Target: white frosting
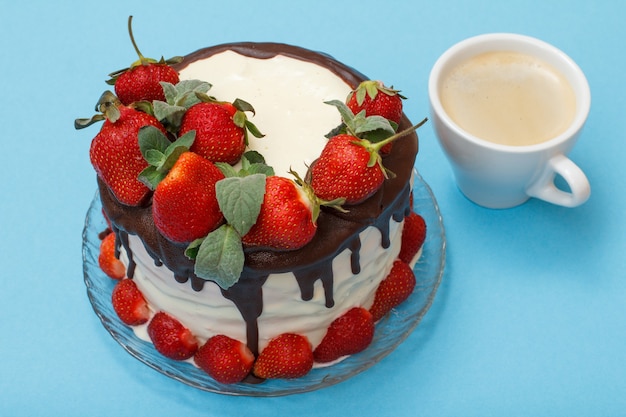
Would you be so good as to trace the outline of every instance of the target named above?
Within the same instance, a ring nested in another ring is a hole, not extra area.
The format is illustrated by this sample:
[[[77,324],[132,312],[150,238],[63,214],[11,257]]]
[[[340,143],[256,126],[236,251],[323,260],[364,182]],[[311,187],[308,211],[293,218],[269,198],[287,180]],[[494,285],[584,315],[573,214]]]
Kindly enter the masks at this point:
[[[334,107],[324,104],[328,100],[345,98],[351,87],[331,72],[314,64],[283,56],[263,60],[250,58],[228,51],[191,64],[181,72],[181,79],[202,79],[214,84],[209,93],[223,100],[245,99],[255,107],[256,115],[251,119],[266,136],[260,140],[250,136],[250,147],[262,153],[278,175],[287,176],[290,165],[304,177],[307,167],[320,153],[327,139],[323,136],[340,123],[340,115]],[[378,284],[387,276],[400,250],[402,224],[390,219],[389,235],[391,246],[385,249],[381,246],[381,232],[372,225],[360,233],[360,273],[354,276],[351,269],[351,252],[347,248],[333,260],[333,308],[325,307],[326,298],[321,281],[316,282],[312,300],[302,301],[300,289],[293,273],[271,274],[263,286],[263,311],[258,320],[260,352],[271,339],[285,332],[295,332],[307,336],[313,347],[318,345],[332,321],[354,306],[371,307]],[[177,283],[172,272],[163,266],[157,267],[139,239],[131,235],[128,241],[136,264],[134,279],[153,311],[165,311],[177,318],[196,335],[202,343],[213,335],[224,334],[246,342],[246,324],[236,306],[222,295],[218,286],[208,281],[201,291],[192,290],[190,282]],[[139,337],[149,341],[145,325],[133,328]],[[122,247],[122,260],[127,264],[129,258]]]
[[[351,271],[351,251],[347,248],[333,260],[333,296],[335,304],[331,309],[325,306],[326,299],[321,281],[316,281],[313,299],[303,302],[295,276],[291,273],[271,274],[263,286],[263,314],[258,318],[259,338],[259,350],[263,349],[271,339],[285,332],[294,332],[306,335],[314,348],[320,342],[331,322],[351,308],[357,306],[369,308],[373,302],[375,292],[381,280],[387,276],[400,250],[402,224],[390,219],[390,239],[392,243],[388,250],[381,247],[381,232],[373,226],[366,229],[360,234],[362,245],[360,251],[361,272],[356,276]],[[165,311],[178,319],[196,335],[202,342],[217,334],[225,334],[246,343],[246,324],[234,303],[223,297],[218,286],[212,282],[207,282],[201,291],[192,290],[190,282],[182,284],[176,282],[171,271],[163,266],[156,266],[154,261],[146,251],[140,238],[129,234],[129,243],[136,266],[133,279],[148,302],[153,312]],[[135,332],[140,338],[149,341],[145,326],[135,326]],[[127,263],[127,256],[122,247],[122,262]]]
[[[343,80],[327,69],[307,62],[279,55],[269,59],[254,59],[240,55],[232,51],[227,51],[203,60],[194,62],[180,72],[180,80],[195,79],[206,81],[212,84],[209,94],[221,100],[232,102],[237,98],[247,101],[255,108],[255,115],[248,113],[249,118],[265,136],[259,139],[249,134],[249,149],[259,151],[265,158],[267,163],[275,169],[277,175],[288,176],[290,166],[303,177],[307,168],[321,152],[327,140],[324,135],[340,124],[341,120],[339,113],[335,107],[323,103],[326,101],[345,98],[351,89]]]

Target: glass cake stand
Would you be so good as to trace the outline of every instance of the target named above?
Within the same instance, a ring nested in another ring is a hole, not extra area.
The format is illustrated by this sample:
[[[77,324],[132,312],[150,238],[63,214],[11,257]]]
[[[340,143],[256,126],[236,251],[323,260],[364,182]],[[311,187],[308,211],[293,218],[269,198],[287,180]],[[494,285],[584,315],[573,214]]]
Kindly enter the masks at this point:
[[[417,326],[430,307],[441,281],[444,269],[446,244],[442,218],[433,193],[420,175],[416,173],[414,188],[414,210],[423,216],[427,224],[427,235],[421,259],[414,267],[417,283],[415,290],[409,299],[393,310],[377,323],[374,339],[368,349],[332,366],[312,369],[305,377],[292,380],[268,380],[258,384],[242,383],[228,385],[219,383],[191,363],[174,361],[161,356],[151,344],[136,337],[133,331],[119,320],[111,304],[111,292],[116,282],[103,273],[98,265],[98,258],[100,241],[99,235],[107,226],[101,211],[101,203],[97,192],[90,206],[86,218],[83,234],[84,279],[89,299],[95,312],[108,332],[127,352],[147,365],[167,376],[201,390],[229,395],[264,396],[278,396],[312,391],[339,383],[371,367],[394,350]]]

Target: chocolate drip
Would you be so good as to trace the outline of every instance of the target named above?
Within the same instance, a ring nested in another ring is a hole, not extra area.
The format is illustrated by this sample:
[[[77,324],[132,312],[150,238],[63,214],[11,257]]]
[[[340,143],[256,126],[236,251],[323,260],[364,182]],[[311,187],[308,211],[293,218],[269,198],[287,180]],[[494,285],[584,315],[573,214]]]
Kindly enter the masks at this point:
[[[236,305],[247,325],[246,329],[247,341],[247,345],[256,357],[258,354],[258,327],[257,320],[263,310],[263,302],[262,289],[263,285],[267,279],[269,275],[256,275],[246,270],[242,275],[237,283],[228,289],[222,289],[222,294]]]
[[[361,242],[360,237],[356,236],[358,237],[352,241],[350,245],[351,255],[351,270],[354,275],[359,274],[361,269],[360,262],[360,254]]]
[[[375,226],[382,232],[382,247],[389,247],[389,220],[401,221],[408,209],[410,191],[409,182],[418,148],[417,134],[412,133],[396,141],[390,154],[384,157],[383,164],[394,173],[395,177],[385,180],[381,189],[363,203],[348,207],[349,213],[323,208],[318,219],[318,229],[312,241],[303,248],[291,252],[245,248],[245,268],[238,282],[228,289],[222,291],[223,296],[232,301],[240,312],[246,324],[247,344],[254,353],[258,353],[258,319],[263,310],[263,285],[270,274],[288,272],[293,272],[299,285],[303,300],[312,299],[314,282],[321,281],[324,289],[326,307],[334,306],[332,260],[345,249],[351,250],[351,268],[355,275],[360,272],[360,232],[370,226]],[[98,179],[99,190],[104,211],[114,227],[118,240],[125,248],[129,256],[129,278],[134,270],[134,262],[128,246],[128,233],[139,236],[156,265],[162,265],[171,270],[177,282],[184,283],[190,280],[194,291],[201,291],[207,281],[195,275],[193,262],[184,255],[186,245],[176,244],[168,240],[158,232],[153,222],[150,202],[140,208],[121,205],[103,182]],[[237,43],[217,46],[200,50],[188,56],[176,69],[180,70],[194,61],[227,50],[232,50],[244,55],[264,59],[280,54],[311,62],[329,69],[343,79],[348,85],[355,87],[368,77],[326,55],[289,45],[269,43]],[[404,115],[399,128],[403,131],[412,125]]]
[[[332,258],[324,261],[320,267],[308,268],[304,270],[293,271],[300,288],[301,296],[304,301],[309,301],[313,298],[314,292],[314,285],[319,280],[321,281],[324,289],[325,299],[325,306],[329,308],[334,307],[333,286]]]

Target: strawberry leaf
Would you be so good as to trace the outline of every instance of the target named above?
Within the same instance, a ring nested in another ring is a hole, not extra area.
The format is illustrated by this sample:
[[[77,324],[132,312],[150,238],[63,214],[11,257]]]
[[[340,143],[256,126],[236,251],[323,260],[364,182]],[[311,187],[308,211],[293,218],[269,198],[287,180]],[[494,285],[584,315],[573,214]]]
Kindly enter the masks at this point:
[[[223,214],[228,223],[242,236],[246,234],[255,223],[260,212],[264,197],[266,177],[264,174],[254,174],[249,176],[239,177],[231,177],[223,179],[216,183],[216,192],[218,203]]]
[[[194,272],[198,277],[211,280],[217,283],[222,289],[227,289],[237,282],[243,269],[245,257],[240,236],[231,225],[223,225],[212,232],[203,240],[197,249]],[[194,247],[191,251],[195,251]]]

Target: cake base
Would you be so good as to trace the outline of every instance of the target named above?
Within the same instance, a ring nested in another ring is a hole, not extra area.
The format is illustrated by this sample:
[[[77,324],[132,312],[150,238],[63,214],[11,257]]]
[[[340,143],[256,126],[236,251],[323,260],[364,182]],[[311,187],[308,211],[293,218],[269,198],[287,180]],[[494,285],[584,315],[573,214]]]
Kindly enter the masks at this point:
[[[331,366],[313,369],[304,377],[293,380],[267,380],[260,384],[241,383],[228,385],[218,383],[190,362],[181,362],[168,359],[157,352],[152,344],[137,338],[133,330],[119,320],[111,304],[111,293],[116,281],[112,280],[103,273],[98,264],[100,233],[107,228],[98,192],[94,198],[87,214],[83,235],[84,278],[89,299],[94,310],[105,328],[118,343],[134,357],[161,373],[186,384],[205,391],[233,395],[264,396],[278,396],[311,391],[338,383],[369,368],[393,351],[415,328],[429,309],[441,281],[445,262],[445,235],[441,215],[435,199],[430,189],[420,176],[416,174],[413,188],[414,210],[425,219],[428,231],[421,258],[414,267],[417,284],[411,296],[377,323],[374,339],[368,349]]]

